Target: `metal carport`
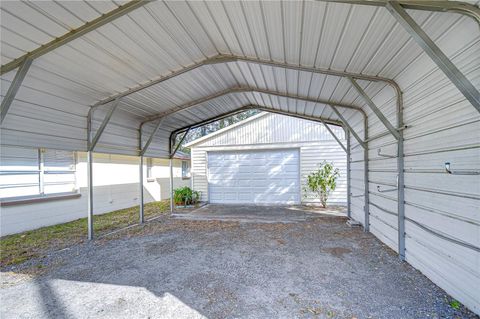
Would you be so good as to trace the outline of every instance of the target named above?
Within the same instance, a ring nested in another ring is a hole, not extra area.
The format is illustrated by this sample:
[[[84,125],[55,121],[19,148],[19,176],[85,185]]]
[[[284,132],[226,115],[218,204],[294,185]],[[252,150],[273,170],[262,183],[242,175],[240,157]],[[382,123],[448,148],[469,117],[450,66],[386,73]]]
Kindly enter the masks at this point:
[[[480,179],[480,93],[480,10],[477,2],[411,1],[209,2],[165,2],[133,1],[120,5],[113,2],[1,2],[2,145],[51,148],[89,152],[90,166],[92,151],[131,155],[154,157],[172,157],[176,136],[204,123],[251,107],[343,126],[347,132],[349,215],[444,289],[476,312],[480,314]],[[89,217],[89,237],[93,239],[93,190],[90,186]]]

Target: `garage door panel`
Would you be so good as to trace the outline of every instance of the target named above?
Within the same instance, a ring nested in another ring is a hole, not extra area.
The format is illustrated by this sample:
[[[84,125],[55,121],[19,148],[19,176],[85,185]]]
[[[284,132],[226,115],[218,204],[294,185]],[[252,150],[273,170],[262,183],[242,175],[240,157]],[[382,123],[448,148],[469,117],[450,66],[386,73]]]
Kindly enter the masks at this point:
[[[214,152],[208,152],[208,173],[210,202],[215,203],[300,203],[299,170],[299,153],[297,149],[281,150],[244,151]]]

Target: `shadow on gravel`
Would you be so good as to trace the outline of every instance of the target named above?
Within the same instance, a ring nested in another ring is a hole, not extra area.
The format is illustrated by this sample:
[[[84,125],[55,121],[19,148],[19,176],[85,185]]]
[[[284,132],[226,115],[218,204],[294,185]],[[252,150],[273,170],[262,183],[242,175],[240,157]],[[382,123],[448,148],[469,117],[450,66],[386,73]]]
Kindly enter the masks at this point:
[[[301,214],[309,215],[304,220],[286,223],[274,223],[178,219],[167,216],[109,239],[75,246],[38,261],[43,267],[42,274],[32,279],[16,281],[16,276],[28,271],[20,268],[10,269],[11,273],[2,273],[2,299],[0,318],[255,318],[476,318],[472,313],[463,308],[456,310],[449,306],[450,299],[446,293],[409,265],[399,261],[395,253],[371,235],[345,225],[346,217],[316,215],[307,210]]]

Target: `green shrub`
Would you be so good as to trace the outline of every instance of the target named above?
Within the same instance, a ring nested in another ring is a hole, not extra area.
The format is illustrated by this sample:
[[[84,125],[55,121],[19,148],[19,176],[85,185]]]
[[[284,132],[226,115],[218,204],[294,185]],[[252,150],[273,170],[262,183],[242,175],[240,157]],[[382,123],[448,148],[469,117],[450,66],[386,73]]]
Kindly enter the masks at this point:
[[[199,201],[201,193],[198,191],[194,191],[190,188],[186,186],[180,188],[174,189],[174,201],[176,205],[195,205]]]
[[[327,207],[327,200],[329,195],[331,191],[335,190],[336,186],[336,180],[340,175],[339,170],[334,167],[332,163],[328,163],[325,161],[318,165],[319,167],[317,171],[313,172],[307,176],[307,184],[304,191],[309,191],[313,192],[317,194],[323,207]]]

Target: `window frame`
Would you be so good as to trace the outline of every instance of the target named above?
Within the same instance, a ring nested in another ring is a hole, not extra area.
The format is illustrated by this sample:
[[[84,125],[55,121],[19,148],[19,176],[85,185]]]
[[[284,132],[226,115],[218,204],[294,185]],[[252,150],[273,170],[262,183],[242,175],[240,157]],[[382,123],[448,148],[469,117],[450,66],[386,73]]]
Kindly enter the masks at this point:
[[[187,180],[191,178],[191,167],[190,160],[181,160],[181,174],[182,180]],[[187,170],[187,173],[185,173],[185,170]],[[186,164],[185,167],[184,169],[184,164]]]
[[[30,195],[23,195],[4,197],[0,197],[0,202],[3,206],[17,203],[21,204],[41,199],[49,200],[51,199],[72,197],[70,195],[80,195],[78,185],[77,174],[76,170],[78,161],[77,152],[72,151],[73,158],[72,169],[67,170],[61,169],[54,170],[45,168],[45,156],[44,154],[47,150],[43,148],[37,148],[37,170],[2,170],[0,174],[5,175],[34,174],[38,174],[38,184],[34,183],[38,186],[38,193]],[[49,174],[73,174],[73,183],[75,187],[73,191],[60,192],[56,193],[45,193],[45,175]]]
[[[155,180],[155,178],[153,176],[153,158],[149,157],[147,158],[146,159],[146,178],[147,182],[154,182]]]

